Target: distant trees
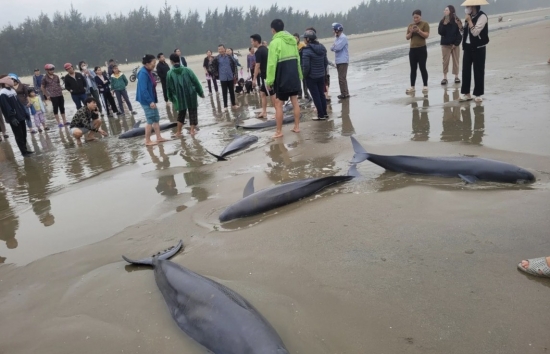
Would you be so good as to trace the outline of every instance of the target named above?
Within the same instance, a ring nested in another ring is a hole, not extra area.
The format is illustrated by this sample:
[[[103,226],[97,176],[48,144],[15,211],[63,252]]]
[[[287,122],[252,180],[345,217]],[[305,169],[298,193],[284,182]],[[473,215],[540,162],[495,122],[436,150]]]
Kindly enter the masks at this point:
[[[92,65],[98,65],[111,58],[123,61],[127,58],[132,61],[138,61],[145,53],[172,52],[177,46],[185,56],[203,53],[210,49],[215,51],[219,43],[236,48],[249,46],[251,34],[258,33],[267,40],[271,40],[270,24],[273,19],[282,18],[288,31],[302,33],[306,28],[312,26],[316,28],[320,37],[332,36],[331,25],[334,21],[342,23],[347,34],[365,33],[403,27],[411,21],[411,14],[414,9],[422,9],[425,21],[436,22],[441,18],[443,9],[446,5],[440,0],[372,0],[363,2],[344,13],[330,13],[315,15],[292,8],[279,8],[276,4],[265,10],[254,7],[248,9],[229,7],[206,12],[203,21],[197,11],[190,11],[186,14],[167,5],[155,16],[146,8],[141,7],[126,14],[107,14],[103,17],[86,18],[72,6],[68,13],[55,13],[51,19],[43,14],[34,19],[29,18],[17,26],[7,25],[0,33],[0,45],[3,49],[0,58],[0,72],[16,72],[21,75],[30,74],[34,68],[50,62],[60,68],[65,61],[75,63],[84,59]],[[490,13],[502,13],[548,6],[548,0],[495,0],[485,9]],[[455,5],[461,12],[459,0]]]

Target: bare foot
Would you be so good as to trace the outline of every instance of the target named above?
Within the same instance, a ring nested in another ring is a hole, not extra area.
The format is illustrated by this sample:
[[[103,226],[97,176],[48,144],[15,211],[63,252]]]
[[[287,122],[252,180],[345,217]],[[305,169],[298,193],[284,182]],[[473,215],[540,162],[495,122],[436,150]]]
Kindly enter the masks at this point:
[[[266,113],[262,113],[258,115],[257,118],[262,119],[267,119],[267,115]]]
[[[196,131],[192,130],[194,131],[190,131],[190,135],[193,136],[194,136],[196,135]]]
[[[522,260],[521,262],[521,266],[525,269],[527,269],[529,266],[529,261],[525,260]],[[550,267],[550,257],[546,257],[546,262],[549,267]]]
[[[165,139],[161,137],[159,138],[157,138],[157,143],[160,143],[170,141],[167,139]]]
[[[290,131],[297,133],[301,132],[300,131],[299,127],[295,127]]]
[[[233,108],[231,109],[235,110],[239,108],[241,106],[237,105],[235,105],[231,107]]]
[[[183,137],[183,135],[180,131],[180,133],[177,133],[172,136],[175,138],[179,138]]]
[[[283,137],[283,133],[281,132],[282,133],[277,133],[271,138],[275,139]]]
[[[145,145],[148,146],[153,146],[158,144],[159,143],[155,141],[151,141],[147,142],[146,140]]]

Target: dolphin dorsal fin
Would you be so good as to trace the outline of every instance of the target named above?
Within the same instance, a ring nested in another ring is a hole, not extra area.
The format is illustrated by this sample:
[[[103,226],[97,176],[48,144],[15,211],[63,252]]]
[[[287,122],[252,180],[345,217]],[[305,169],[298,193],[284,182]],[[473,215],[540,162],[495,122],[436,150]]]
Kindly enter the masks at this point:
[[[243,198],[245,198],[250,195],[254,193],[254,177],[252,177],[247,183],[243,192]]]
[[[139,127],[142,121],[140,120],[138,120],[133,126],[134,129]]]

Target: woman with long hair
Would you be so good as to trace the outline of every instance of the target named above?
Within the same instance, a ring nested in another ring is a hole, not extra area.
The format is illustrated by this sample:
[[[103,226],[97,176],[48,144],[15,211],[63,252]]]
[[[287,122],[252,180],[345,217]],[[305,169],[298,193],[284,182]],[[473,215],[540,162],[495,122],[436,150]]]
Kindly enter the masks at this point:
[[[454,82],[455,84],[462,83],[458,76],[459,74],[460,52],[460,46],[462,39],[462,24],[456,15],[456,11],[453,5],[449,5],[444,10],[444,18],[439,22],[438,34],[442,37],[440,42],[442,51],[443,63],[443,75],[444,77],[441,83],[443,85],[448,85],[447,75],[449,68],[449,63],[452,56],[453,61],[453,68],[452,73],[455,77]]]
[[[214,75],[212,65],[214,58],[212,55],[212,51],[208,50],[206,54],[207,54],[203,62],[203,67],[205,71],[206,78],[210,95],[212,95],[212,84],[217,95],[218,93],[217,77]]]
[[[411,87],[407,91],[408,94],[415,92],[415,86],[418,67],[420,70],[423,82],[423,93],[428,93],[428,73],[426,68],[426,64],[428,55],[427,49],[426,40],[429,37],[430,27],[428,23],[422,20],[422,14],[421,10],[416,10],[412,12],[413,22],[407,27],[406,39],[410,41],[409,59],[411,68],[410,77]]]

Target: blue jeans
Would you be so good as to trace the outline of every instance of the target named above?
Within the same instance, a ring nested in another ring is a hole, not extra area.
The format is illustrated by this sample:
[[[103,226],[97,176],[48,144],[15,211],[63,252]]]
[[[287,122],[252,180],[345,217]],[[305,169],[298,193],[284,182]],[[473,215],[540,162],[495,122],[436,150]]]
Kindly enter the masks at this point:
[[[325,88],[325,77],[322,77],[314,79],[308,78],[306,80],[307,86],[309,90],[314,103],[317,110],[318,117],[321,118],[325,117],[327,114],[327,105],[326,98],[324,94]]]
[[[77,109],[83,108],[81,107],[84,105],[87,98],[87,94],[85,93],[81,94],[71,94],[71,96],[75,104]],[[101,102],[98,102],[98,106],[100,103]]]

